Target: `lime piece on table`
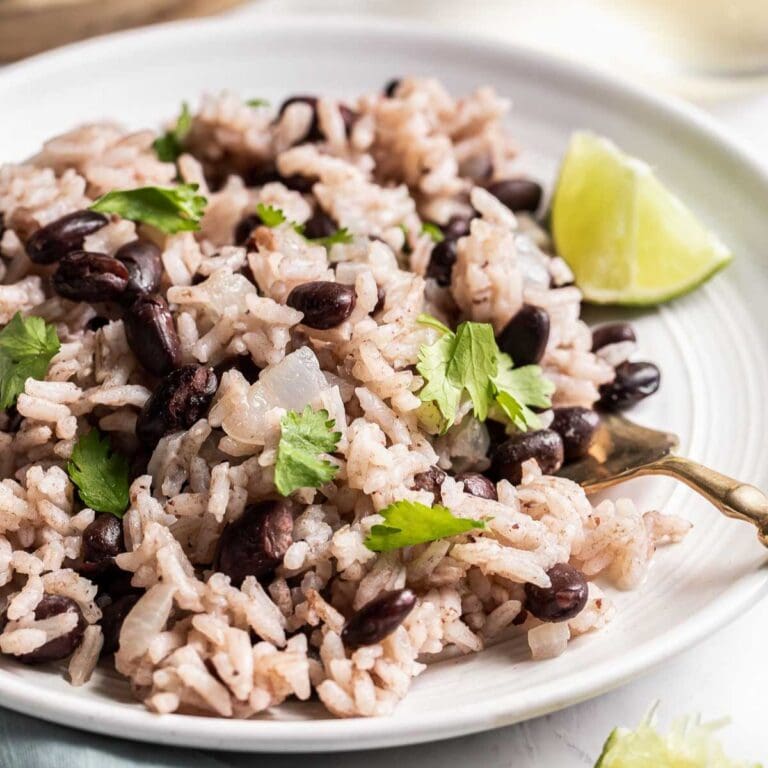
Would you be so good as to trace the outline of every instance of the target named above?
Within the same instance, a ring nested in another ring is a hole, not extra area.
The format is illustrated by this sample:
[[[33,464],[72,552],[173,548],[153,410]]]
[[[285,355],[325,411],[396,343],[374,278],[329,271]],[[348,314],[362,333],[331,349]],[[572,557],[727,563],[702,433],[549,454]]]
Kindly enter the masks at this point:
[[[715,728],[698,722],[691,718],[684,718],[674,723],[669,734],[664,737],[646,722],[633,731],[618,727],[609,735],[595,768],[762,768],[759,764],[731,760],[724,753],[720,744],[713,734]]]
[[[610,140],[588,133],[580,132],[573,135],[562,165],[552,204],[551,223],[556,249],[574,271],[577,284],[588,301],[602,304],[653,305],[681,295],[698,286],[731,261],[732,253],[715,235],[707,230],[684,204],[658,180],[647,164],[622,152]]]

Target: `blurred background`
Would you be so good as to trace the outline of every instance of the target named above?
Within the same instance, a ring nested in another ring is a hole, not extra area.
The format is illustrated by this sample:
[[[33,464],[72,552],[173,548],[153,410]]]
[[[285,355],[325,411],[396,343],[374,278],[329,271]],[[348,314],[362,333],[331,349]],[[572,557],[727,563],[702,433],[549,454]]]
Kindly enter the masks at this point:
[[[89,0],[0,0],[0,59],[8,61],[97,34],[173,19],[219,13],[243,5],[258,6],[262,13],[331,13],[395,15],[437,25],[459,27],[468,33],[483,34],[548,50],[557,55],[571,57],[632,76],[648,79],[674,78],[679,88],[712,86],[714,77],[756,76],[768,70],[768,2],[762,0],[474,0],[251,0]]]

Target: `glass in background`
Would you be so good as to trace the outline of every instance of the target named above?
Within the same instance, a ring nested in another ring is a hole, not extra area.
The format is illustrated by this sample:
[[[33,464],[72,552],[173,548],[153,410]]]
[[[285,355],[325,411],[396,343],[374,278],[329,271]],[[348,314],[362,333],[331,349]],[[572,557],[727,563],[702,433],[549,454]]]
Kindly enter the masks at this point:
[[[768,72],[768,0],[620,0],[630,14],[653,36],[657,38],[660,48],[684,67],[710,74],[753,74]]]

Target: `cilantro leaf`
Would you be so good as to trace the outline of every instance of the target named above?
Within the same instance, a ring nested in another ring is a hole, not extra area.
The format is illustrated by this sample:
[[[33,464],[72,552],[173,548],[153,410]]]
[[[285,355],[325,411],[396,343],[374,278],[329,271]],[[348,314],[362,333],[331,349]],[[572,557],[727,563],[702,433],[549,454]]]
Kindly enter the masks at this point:
[[[41,317],[22,317],[18,311],[0,333],[0,409],[6,409],[15,404],[18,395],[23,393],[26,378],[44,379],[51,360],[60,348],[60,343],[55,327],[46,323]]]
[[[448,364],[452,357],[455,346],[455,336],[451,331],[443,335],[433,345],[421,345],[418,355],[417,371],[425,380],[425,384],[419,394],[421,400],[426,403],[433,402],[438,406],[443,418],[441,433],[445,432],[455,421],[461,399],[463,388],[460,382],[452,381],[448,375]]]
[[[439,226],[430,222],[423,222],[421,232],[428,235],[429,235],[433,242],[438,243],[444,240],[445,236]]]
[[[275,228],[288,221],[287,217],[282,210],[271,205],[266,205],[259,203],[255,209],[264,226],[271,228]],[[353,242],[353,235],[345,228],[340,228],[330,236],[317,238],[306,238],[308,242],[329,248],[336,243],[347,244]],[[304,235],[305,225],[294,222],[289,222],[292,227],[298,234]]]
[[[554,383],[544,377],[540,366],[529,365],[514,369],[512,359],[504,353],[499,353],[499,369],[492,381],[496,389],[496,403],[513,425],[522,432],[530,428],[537,428],[541,425],[539,418],[528,406],[543,408],[551,407],[551,396],[555,389]]]
[[[256,208],[256,211],[264,226],[271,228],[274,228],[285,222],[287,219],[282,210],[271,205],[266,205],[259,203]]]
[[[298,488],[318,487],[332,480],[338,471],[338,467],[327,459],[319,458],[319,454],[333,452],[336,448],[342,433],[332,431],[335,423],[326,410],[313,411],[310,406],[306,406],[303,413],[289,410],[281,420],[282,431],[278,446],[275,470],[275,484],[280,495],[287,496]]]
[[[208,200],[197,192],[198,184],[181,184],[173,188],[145,187],[128,190],[114,190],[100,197],[89,209],[104,213],[115,213],[128,220],[140,222],[150,225],[168,234],[173,234],[183,231],[197,231]]]
[[[245,101],[247,106],[254,108],[269,106],[271,102],[267,99],[261,98],[252,98]]]
[[[76,443],[67,466],[67,471],[71,479],[78,489],[81,500],[95,511],[109,513],[121,518],[129,504],[129,467],[126,458],[111,450],[109,439],[96,429],[92,429]]]
[[[425,313],[420,313],[417,318],[417,322],[420,324],[425,325],[439,331],[442,334],[451,334],[452,332],[448,327],[436,318]]]
[[[329,248],[335,244],[350,244],[353,240],[353,235],[345,228],[339,229],[330,236],[317,238],[307,238],[312,244],[322,245],[327,248]]]
[[[482,421],[486,419],[495,394],[492,378],[497,372],[498,352],[492,328],[489,324],[466,322],[459,325],[455,334],[433,319],[428,319],[426,323],[442,331],[443,335],[435,344],[422,346],[419,351],[417,370],[427,381],[419,396],[424,401],[435,401],[445,418],[444,431],[454,423],[463,391],[468,393],[472,402],[475,416]]]
[[[442,415],[441,433],[445,432],[454,422],[465,391],[471,400],[475,417],[482,421],[489,417],[502,421],[508,421],[521,431],[540,426],[538,418],[529,406],[544,408],[551,407],[550,397],[555,387],[543,376],[539,366],[526,366],[515,370],[511,358],[499,350],[490,324],[469,322],[461,323],[454,333],[434,318],[422,314],[417,320],[439,331],[443,335],[432,345],[422,345],[419,351],[417,369],[426,382],[419,395],[424,403],[435,403]]]
[[[187,103],[183,102],[180,114],[174,127],[155,140],[152,145],[159,160],[166,162],[175,162],[183,151],[183,143],[191,127],[192,121],[192,116]]]
[[[475,417],[482,421],[487,418],[489,406],[494,396],[492,377],[496,374],[498,365],[498,352],[491,324],[482,323],[465,322],[460,324],[455,335],[455,345],[448,366],[448,377],[460,383],[469,394],[473,404]]]
[[[367,548],[376,552],[385,552],[407,546],[433,541],[467,532],[473,529],[482,529],[486,524],[482,521],[455,517],[448,508],[438,505],[430,507],[420,503],[406,500],[399,500],[380,511],[386,523],[374,525],[364,543]]]

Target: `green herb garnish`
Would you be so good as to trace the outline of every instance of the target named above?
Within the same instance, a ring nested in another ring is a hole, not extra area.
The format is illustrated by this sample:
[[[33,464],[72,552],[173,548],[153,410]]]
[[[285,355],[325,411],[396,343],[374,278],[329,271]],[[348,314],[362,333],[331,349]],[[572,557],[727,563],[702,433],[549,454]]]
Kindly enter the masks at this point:
[[[266,205],[259,203],[256,209],[258,215],[264,225],[270,228],[274,228],[279,226],[284,223],[288,222],[297,233],[305,237],[308,242],[329,248],[336,243],[347,244],[353,242],[353,235],[345,228],[339,229],[330,236],[315,238],[307,238],[305,234],[305,225],[294,222],[290,222],[282,210],[271,205]]]
[[[197,231],[208,200],[197,192],[198,184],[180,184],[174,188],[146,187],[128,190],[114,190],[100,197],[89,209],[104,213],[115,213],[126,219],[150,225],[168,234],[173,234],[183,231]]]
[[[433,242],[438,243],[444,240],[445,237],[440,227],[433,223],[429,222],[423,222],[421,232],[428,235],[429,235]]]
[[[376,552],[386,552],[403,547],[432,541],[464,533],[470,530],[485,528],[485,522],[471,519],[455,517],[446,507],[439,505],[431,507],[414,501],[400,500],[386,507],[379,513],[384,517],[385,523],[374,525],[364,543],[367,548]]]
[[[96,511],[110,513],[121,519],[129,504],[129,468],[127,460],[120,454],[111,450],[109,439],[97,430],[93,429],[76,442],[67,466],[69,476],[78,489],[81,501]]]
[[[335,244],[350,244],[353,240],[353,235],[345,228],[339,229],[330,236],[317,238],[307,238],[309,242],[329,248]]]
[[[41,317],[23,317],[17,312],[0,333],[0,409],[6,409],[15,404],[18,395],[22,393],[27,378],[42,380],[45,376],[52,358],[60,350],[60,343],[55,327],[46,323]]]
[[[174,127],[155,140],[152,145],[157,155],[158,159],[164,162],[175,162],[183,151],[183,143],[191,127],[192,121],[192,116],[187,103],[183,102],[180,114]]]
[[[266,205],[259,203],[256,207],[256,211],[264,226],[271,228],[274,228],[287,221],[287,218],[282,210],[271,205]]]
[[[271,102],[267,99],[261,98],[253,98],[245,101],[246,105],[253,108],[264,107],[269,106]]]
[[[422,401],[435,404],[439,409],[443,419],[441,431],[445,432],[455,421],[463,396],[468,396],[472,403],[474,416],[482,421],[489,417],[503,421],[508,420],[520,431],[539,426],[539,419],[528,406],[545,408],[551,405],[550,396],[554,390],[553,384],[543,376],[539,366],[527,366],[515,369],[511,358],[499,350],[490,324],[469,322],[460,323],[455,333],[431,316],[421,315],[419,321],[439,331],[443,335],[433,344],[420,347],[417,370],[425,378],[425,385],[419,394]]]
[[[275,470],[275,484],[280,494],[286,496],[300,488],[310,487],[317,488],[331,481],[339,470],[338,466],[319,456],[335,450],[342,433],[333,431],[335,423],[326,410],[313,411],[310,406],[306,406],[303,412],[288,411],[281,420],[281,436],[278,446]]]

